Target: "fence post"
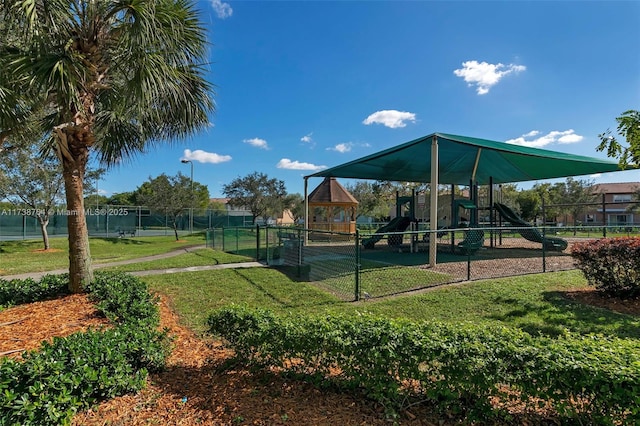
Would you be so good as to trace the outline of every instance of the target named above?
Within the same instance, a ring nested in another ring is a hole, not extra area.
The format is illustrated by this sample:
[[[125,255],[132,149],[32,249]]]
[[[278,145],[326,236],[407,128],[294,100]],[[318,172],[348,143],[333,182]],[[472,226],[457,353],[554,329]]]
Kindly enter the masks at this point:
[[[602,197],[602,204],[603,224],[603,237],[605,237],[606,239],[607,233],[607,229],[606,210],[605,195],[603,192]]]
[[[273,260],[273,255],[272,251],[270,247],[270,234],[269,229],[267,226],[265,233],[265,240],[266,254],[265,252],[267,266],[271,264]]]
[[[467,249],[467,281],[470,281],[471,279],[471,251],[468,247]],[[467,231],[467,235],[470,235],[471,230],[469,228]]]
[[[260,225],[258,224],[256,224],[256,260],[259,261],[260,259]],[[268,229],[268,225],[266,225],[266,229]]]
[[[360,243],[360,237],[359,230],[356,228],[355,239],[355,293],[354,297],[355,301],[359,301],[360,297],[360,271],[361,267],[360,262],[361,262]]]
[[[546,272],[546,243],[545,245],[546,237],[546,223],[545,202],[544,197],[542,197],[542,212],[543,218],[542,239],[542,265],[543,273]]]

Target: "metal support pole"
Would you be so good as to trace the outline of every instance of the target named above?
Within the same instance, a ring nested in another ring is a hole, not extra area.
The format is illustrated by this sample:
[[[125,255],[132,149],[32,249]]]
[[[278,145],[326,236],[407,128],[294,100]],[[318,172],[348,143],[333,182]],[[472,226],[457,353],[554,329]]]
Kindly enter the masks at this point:
[[[355,291],[354,298],[357,302],[360,298],[360,270],[361,264],[360,241],[360,236],[359,231],[360,230],[356,229],[355,240]]]
[[[439,174],[438,167],[439,162],[438,157],[438,143],[437,136],[434,135],[432,140],[431,149],[431,169],[430,184],[431,188],[430,199],[430,229],[431,231],[429,247],[429,264],[431,267],[435,267],[437,260],[437,220],[438,198],[438,178]]]
[[[603,237],[606,237],[607,235],[607,223],[606,210],[605,195],[603,192],[602,197],[602,204],[603,224]]]

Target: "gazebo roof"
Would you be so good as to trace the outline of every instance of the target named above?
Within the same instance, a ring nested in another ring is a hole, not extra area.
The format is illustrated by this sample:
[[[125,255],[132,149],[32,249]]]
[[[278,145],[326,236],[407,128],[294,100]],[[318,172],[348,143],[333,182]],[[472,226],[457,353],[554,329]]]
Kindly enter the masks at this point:
[[[308,197],[309,205],[339,205],[354,206],[359,203],[337,180],[335,177],[325,177],[322,183],[315,188]]]

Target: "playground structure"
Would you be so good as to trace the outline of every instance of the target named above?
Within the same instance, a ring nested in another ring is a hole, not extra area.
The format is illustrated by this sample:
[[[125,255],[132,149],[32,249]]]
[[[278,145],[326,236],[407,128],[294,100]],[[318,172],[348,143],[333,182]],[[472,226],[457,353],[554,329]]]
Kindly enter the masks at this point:
[[[562,252],[568,247],[568,243],[565,239],[546,235],[532,224],[524,220],[512,209],[506,205],[498,202],[481,209],[490,211],[491,223],[489,228],[483,227],[478,220],[478,210],[481,210],[473,200],[465,198],[453,198],[451,202],[450,222],[448,226],[438,227],[437,238],[449,235],[449,252],[466,255],[473,255],[484,246],[487,229],[491,230],[491,248],[494,243],[493,237],[499,233],[498,222],[505,222],[510,224],[520,236],[529,241],[541,244],[544,250]],[[388,246],[396,248],[403,244],[403,232],[408,230],[417,231],[418,223],[415,217],[415,202],[416,196],[415,192],[410,196],[401,196],[396,192],[396,216],[388,223],[378,228],[374,234],[362,240],[363,249],[374,249],[376,244],[386,237]],[[411,251],[417,251],[418,236],[414,233],[411,237]],[[477,188],[472,187],[468,194],[477,200]],[[422,242],[428,242],[431,233],[425,233]],[[456,242],[454,238],[462,232],[463,236],[462,241]],[[445,247],[446,251],[446,245],[439,244],[439,249]]]
[[[403,216],[397,216],[388,223],[379,228],[372,236],[362,241],[362,244],[365,249],[373,249],[376,243],[378,242],[388,233],[404,232],[410,225],[412,221],[409,217]],[[387,239],[389,246],[397,246],[402,244],[402,235],[389,235]]]
[[[363,248],[368,249],[373,249],[376,243],[380,241],[387,233],[399,233],[407,230],[411,224],[416,222],[415,215],[415,191],[413,191],[411,196],[401,196],[396,191],[396,216],[388,223],[380,227],[376,231],[371,237],[367,238],[362,241]],[[403,235],[399,234],[395,234],[387,236],[387,242],[389,246],[398,246],[402,244],[403,240]],[[403,212],[404,207],[408,207],[407,211]]]
[[[439,227],[440,231],[436,235],[441,238],[449,232],[451,233],[451,253],[472,254],[479,250],[484,245],[484,231],[477,224],[477,205],[470,200],[466,199],[453,199],[450,217],[452,223],[448,226]],[[418,227],[415,206],[416,195],[414,190],[410,196],[401,196],[396,191],[396,214],[394,219],[377,229],[374,234],[362,241],[363,249],[374,249],[376,244],[386,236],[388,246],[395,247],[402,245],[404,236],[400,233],[404,232],[409,228],[415,232]],[[474,228],[464,231],[464,240],[455,244],[455,228],[465,227]],[[411,251],[417,251],[418,239],[416,234],[412,234]],[[460,209],[468,210],[469,219],[465,218],[466,224],[461,223]],[[422,242],[428,242],[430,234],[425,232]]]
[[[530,241],[543,244],[544,248],[548,250],[558,251],[562,251],[566,249],[568,245],[567,241],[558,237],[549,237],[540,232],[541,231],[531,224],[523,220],[519,215],[506,205],[497,202],[493,204],[495,209],[498,212],[501,218],[513,226],[518,227],[518,233],[524,238]]]

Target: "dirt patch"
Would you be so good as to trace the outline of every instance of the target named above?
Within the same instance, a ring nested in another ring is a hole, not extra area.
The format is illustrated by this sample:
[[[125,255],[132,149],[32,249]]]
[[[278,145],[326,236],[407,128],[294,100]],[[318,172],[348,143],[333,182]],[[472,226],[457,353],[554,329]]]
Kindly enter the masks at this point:
[[[25,350],[31,350],[38,349],[43,340],[52,341],[53,337],[63,337],[79,331],[85,331],[90,328],[96,328],[109,325],[108,321],[100,316],[94,305],[88,300],[86,295],[71,295],[61,298],[17,306],[0,311],[0,353],[15,358],[21,358],[21,353]]]
[[[54,253],[61,252],[64,250],[60,249],[51,248],[49,249],[39,249],[31,250],[32,253]]]
[[[621,313],[640,317],[640,298],[631,299],[625,300],[613,297],[610,297],[600,293],[593,287],[575,289],[570,291],[560,292],[560,294],[567,298],[578,302],[584,304],[598,307]]]

